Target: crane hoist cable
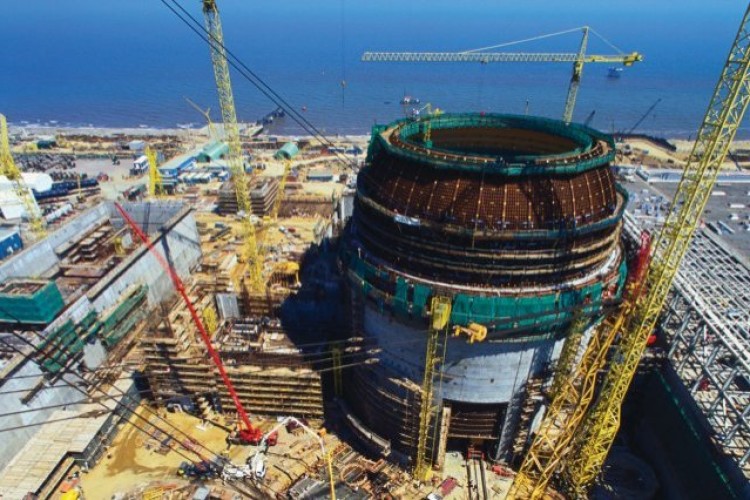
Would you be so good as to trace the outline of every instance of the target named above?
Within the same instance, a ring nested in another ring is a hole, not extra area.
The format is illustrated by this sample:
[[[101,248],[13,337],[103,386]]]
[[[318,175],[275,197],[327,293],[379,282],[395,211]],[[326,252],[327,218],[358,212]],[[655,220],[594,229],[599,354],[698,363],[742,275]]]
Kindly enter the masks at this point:
[[[181,5],[175,0],[160,0],[170,11],[192,31],[211,46],[219,48],[227,54],[227,63],[265,96],[279,107],[285,110],[287,114],[299,125],[312,136],[316,138],[322,143],[330,147],[334,147],[333,143],[318,129],[269,85],[254,72],[223,43],[223,41],[218,40]],[[339,161],[350,168],[355,168],[356,164],[344,155],[333,153]]]

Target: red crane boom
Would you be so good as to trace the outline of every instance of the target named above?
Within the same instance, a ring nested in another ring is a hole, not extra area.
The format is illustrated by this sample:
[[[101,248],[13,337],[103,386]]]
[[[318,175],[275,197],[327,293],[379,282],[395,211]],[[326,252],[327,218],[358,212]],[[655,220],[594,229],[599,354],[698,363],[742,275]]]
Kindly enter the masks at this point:
[[[213,362],[217,368],[224,383],[233,401],[244,427],[239,430],[238,435],[239,441],[243,443],[258,444],[262,439],[263,435],[261,430],[253,426],[250,419],[241,402],[218,354],[212,345],[210,337],[204,326],[202,321],[189,297],[182,281],[175,270],[155,248],[150,239],[119,203],[115,203],[116,208],[133,231],[146,246],[162,267],[169,275],[177,292],[179,293],[187,307]]]

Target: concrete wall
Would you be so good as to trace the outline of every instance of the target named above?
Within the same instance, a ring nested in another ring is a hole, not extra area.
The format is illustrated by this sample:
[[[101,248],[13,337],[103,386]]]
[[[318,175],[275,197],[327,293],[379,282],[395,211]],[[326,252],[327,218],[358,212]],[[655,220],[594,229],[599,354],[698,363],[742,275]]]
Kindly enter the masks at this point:
[[[551,361],[558,357],[563,342],[550,339],[520,342],[484,343],[468,344],[465,338],[449,338],[444,367],[444,378],[442,390],[442,398],[469,403],[507,403],[523,385],[532,373],[538,373]],[[364,328],[367,334],[376,338],[383,351],[380,355],[380,364],[420,384],[423,378],[426,337],[424,332],[397,322],[389,316],[381,314],[370,307],[365,307]]]
[[[157,210],[145,203],[124,204],[124,207],[140,226],[151,228],[150,236],[158,252],[172,264],[181,278],[186,278],[199,263],[202,255],[197,227],[192,212],[185,212],[182,204],[162,204],[163,209]],[[135,284],[144,284],[148,286],[148,303],[152,307],[175,293],[171,279],[148,249],[141,247],[109,273],[96,288],[89,291],[88,295],[95,308],[100,311],[116,303],[124,290]],[[165,234],[160,229],[167,220],[174,224]],[[111,220],[116,227],[125,223],[118,215]]]
[[[38,411],[32,410],[53,405],[69,404],[85,399],[82,394],[64,382],[59,381],[52,386],[41,391],[27,404],[23,404],[21,399],[25,392],[6,394],[0,394],[0,407],[4,414],[20,411],[26,412],[21,414],[6,416],[0,416],[0,429],[6,429],[19,426],[35,424],[46,421],[52,413],[63,408],[62,406]],[[41,427],[34,426],[0,433],[0,469],[4,468],[15,455]],[[35,363],[27,362],[15,373],[19,378],[11,378],[0,386],[0,391],[5,393],[20,390],[30,390],[41,378],[41,371]],[[67,377],[72,381],[76,381],[75,377]]]
[[[0,265],[0,282],[10,277],[41,277],[54,271],[59,261],[54,249],[77,236],[109,215],[109,207],[105,204],[101,204],[86,211],[60,228],[50,233],[45,239],[26,248],[7,261]]]
[[[148,301],[150,307],[175,293],[171,280],[148,250],[144,246],[132,253],[112,270],[94,287],[73,303],[46,328],[45,334],[70,319],[77,322],[93,308],[100,312],[118,302],[122,292],[135,284],[145,284],[149,286]],[[157,250],[173,264],[180,276],[184,278],[199,264],[201,257],[199,238],[194,216],[181,204],[169,203],[149,206],[145,203],[132,203],[123,206],[138,223],[148,228]],[[55,268],[58,262],[54,249],[105,217],[110,217],[115,227],[121,227],[124,223],[112,204],[101,204],[78,217],[50,235],[49,239],[36,244],[0,266],[0,278],[40,275]],[[0,394],[0,407],[4,413],[74,402],[83,399],[83,395],[63,382],[57,382],[54,388],[44,389],[25,406],[20,400],[24,393]],[[0,470],[4,467],[23,446],[38,430],[38,426],[12,432],[5,432],[0,435]],[[0,417],[0,428],[43,422],[60,407],[8,417]],[[0,384],[0,392],[32,388],[40,378],[12,379]],[[101,345],[86,345],[84,356],[87,366],[95,369],[103,360]],[[35,362],[26,362],[17,373],[22,376],[42,373]],[[172,224],[164,234],[160,228],[168,222]],[[69,375],[68,380],[78,381],[77,377]]]

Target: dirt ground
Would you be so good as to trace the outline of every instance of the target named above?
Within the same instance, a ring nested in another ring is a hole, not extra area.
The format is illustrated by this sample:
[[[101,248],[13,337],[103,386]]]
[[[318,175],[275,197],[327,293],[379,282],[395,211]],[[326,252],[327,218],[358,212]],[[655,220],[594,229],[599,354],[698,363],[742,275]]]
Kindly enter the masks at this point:
[[[82,475],[82,486],[87,500],[110,500],[115,493],[132,491],[153,481],[165,481],[175,483],[184,483],[177,474],[180,463],[189,460],[199,461],[200,457],[179,445],[173,446],[179,451],[171,451],[162,456],[149,446],[151,439],[131,424],[126,424],[120,431],[107,452],[89,472]],[[226,432],[222,429],[210,425],[206,428],[201,428],[199,419],[185,414],[160,412],[169,422],[192,436],[208,449],[216,453],[226,450]],[[178,437],[184,437],[141,407],[138,413],[160,428]],[[229,457],[237,463],[243,463],[249,453],[247,448],[233,446],[229,452]],[[143,429],[149,425],[144,421],[132,416],[131,421]],[[207,450],[198,448],[205,455],[210,454]]]
[[[101,172],[105,173],[110,176],[110,180],[100,183],[102,198],[110,200],[116,199],[124,190],[133,185],[147,183],[146,175],[138,178],[133,178],[129,177],[129,171],[133,162],[126,159],[121,159],[119,165],[113,165],[110,159],[79,159],[76,160],[76,166],[74,171],[87,174],[94,179]]]

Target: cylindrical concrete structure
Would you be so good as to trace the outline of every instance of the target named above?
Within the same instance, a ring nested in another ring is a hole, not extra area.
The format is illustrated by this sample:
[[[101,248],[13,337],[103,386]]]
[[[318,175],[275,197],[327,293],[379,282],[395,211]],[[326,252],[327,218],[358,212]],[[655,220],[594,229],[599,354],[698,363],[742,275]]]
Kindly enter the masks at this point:
[[[442,295],[452,299],[451,324],[464,326],[474,323],[486,326],[489,333],[485,342],[468,344],[465,337],[446,339],[445,360],[434,387],[438,413],[430,446],[438,460],[446,448],[482,443],[495,459],[507,458],[519,431],[530,391],[529,380],[544,381],[558,352],[573,314],[582,312],[596,318],[603,306],[619,298],[627,274],[620,242],[621,219],[628,196],[616,184],[609,167],[615,152],[612,138],[586,127],[548,119],[506,115],[462,114],[399,121],[385,127],[375,126],[366,163],[359,175],[354,214],[344,238],[342,262],[348,277],[355,327],[380,346],[379,364],[356,369],[347,390],[347,398],[360,423],[390,442],[393,450],[411,457],[415,447],[421,384],[424,370],[429,298]]]

